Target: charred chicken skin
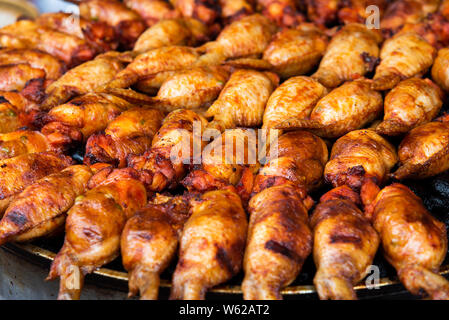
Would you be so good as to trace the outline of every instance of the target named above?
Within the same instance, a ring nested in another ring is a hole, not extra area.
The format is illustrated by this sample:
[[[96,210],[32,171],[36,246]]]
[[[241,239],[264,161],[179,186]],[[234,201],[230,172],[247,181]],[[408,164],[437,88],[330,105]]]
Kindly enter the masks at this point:
[[[213,117],[213,121],[209,124],[209,128],[213,128],[222,131],[240,126],[245,127],[254,127],[262,124],[264,111],[268,99],[278,83],[278,78],[275,74],[268,72],[262,72],[251,70],[236,70],[231,76],[217,99],[206,112],[206,117]]]
[[[182,196],[175,196],[168,199],[161,203],[155,199],[155,201],[139,211],[131,218],[127,222],[121,237],[121,251],[123,264],[130,274],[129,279],[129,296],[133,296],[140,292],[141,299],[148,300],[152,300],[157,299],[159,290],[160,274],[168,265],[175,255],[183,225],[189,217],[189,201]]]
[[[336,187],[346,185],[358,191],[365,183],[383,184],[386,181],[391,170],[398,160],[395,147],[371,129],[364,129],[351,132],[340,138],[334,143],[331,153],[330,160],[326,165],[324,174],[326,181]]]
[[[284,184],[266,189],[251,198],[249,205],[250,220],[249,224],[247,245],[245,250],[244,263],[245,278],[242,284],[244,299],[253,300],[281,299],[280,290],[290,284],[298,275],[305,260],[312,251],[312,234],[308,221],[308,208],[304,202],[305,193],[292,185]]]
[[[113,27],[121,45],[126,49],[132,49],[135,42],[142,32],[146,29],[146,25],[141,16],[134,11],[128,8],[121,2],[117,0],[83,0],[79,5],[79,9],[81,17],[90,20],[103,22]]]
[[[116,258],[120,250],[120,238],[127,219],[146,204],[147,196],[143,184],[139,182],[137,172],[130,168],[114,170],[101,182],[83,195],[76,198],[73,207],[69,210],[65,227],[65,236],[64,245],[53,261],[49,275],[47,279],[50,280],[60,277],[60,286],[58,299],[67,300],[79,300],[84,279],[84,275],[91,272]],[[110,170],[109,167],[102,170]],[[96,173],[102,175],[102,171]]]
[[[440,88],[428,79],[411,78],[401,82],[386,95],[384,105],[384,120],[376,127],[376,131],[381,134],[389,135],[393,136],[403,134],[420,125],[430,121],[439,113],[442,105],[443,94]]]
[[[86,140],[93,134],[106,128],[108,124],[122,112],[134,106],[133,104],[119,97],[110,94],[100,93],[90,93],[74,99],[64,104],[55,107],[42,117],[45,124],[41,131],[47,138],[52,149],[61,151],[71,147],[73,143],[78,143]]]
[[[327,46],[327,38],[321,30],[310,24],[302,24],[294,29],[284,29],[277,33],[263,53],[263,59],[267,61],[273,66],[273,70],[283,78],[287,78],[308,73],[317,65],[324,53]]]
[[[367,29],[364,25],[358,24],[350,24],[345,26],[333,37],[328,46],[321,61],[318,69],[312,76],[325,86],[331,88],[338,87],[343,81],[352,80],[362,77],[367,73],[373,71],[379,56],[379,45],[382,40],[380,33],[376,30],[372,29]]]
[[[449,282],[443,277],[438,274],[439,268],[446,255],[447,249],[447,236],[444,224],[433,217],[424,207],[421,200],[409,189],[403,185],[395,183],[381,190],[377,195],[368,210],[367,215],[372,217],[373,224],[381,239],[385,258],[392,264],[397,271],[399,278],[404,285],[412,294],[419,295],[423,293],[433,299],[449,300]]]
[[[360,204],[360,197],[346,185],[332,190],[323,195],[311,218],[310,222],[313,229],[314,238],[313,257],[318,270],[313,280],[320,299],[345,300],[357,299],[353,286],[363,279],[368,272],[368,268],[372,263],[379,244],[379,236],[360,210],[356,204]]]
[[[345,83],[345,84],[333,90],[327,95],[320,99],[307,119],[300,119],[294,118],[286,120],[274,128],[287,130],[304,129],[310,131],[321,137],[328,138],[337,138],[349,132],[360,128],[377,118],[381,114],[383,106],[382,97],[380,93],[371,89],[369,83],[363,79]]]
[[[259,171],[255,179],[253,192],[259,192],[266,188],[282,184],[289,182],[308,191],[313,190],[320,186],[322,182],[324,166],[328,160],[328,150],[326,145],[323,140],[311,133],[304,131],[296,131],[283,134],[278,139],[271,142],[271,144],[276,144],[277,148],[274,149],[270,147],[267,157],[267,162]],[[271,154],[272,150],[274,154]]]
[[[398,151],[400,166],[391,176],[399,180],[409,178],[420,179],[434,176],[449,169],[449,124],[446,120],[445,122],[431,122],[417,127],[411,130],[404,138],[400,144]]]
[[[64,33],[47,27],[41,26],[34,21],[26,20],[20,20],[13,24],[4,27],[0,29],[0,44],[2,48],[15,49],[35,49],[40,50],[54,56],[59,59],[65,62],[69,68],[93,58],[97,51],[84,40],[75,36]]]
[[[227,190],[218,190],[204,193],[199,199],[192,201],[191,215],[185,225],[181,235],[180,244],[179,260],[173,278],[173,285],[170,298],[189,300],[205,299],[206,291],[210,288],[229,280],[241,270],[247,231],[247,220],[239,196],[234,192]]]
[[[387,90],[392,88],[402,80],[421,75],[425,73],[432,64],[436,55],[436,49],[432,46],[420,36],[416,33],[412,32],[407,32],[395,36],[385,41],[380,52],[380,64],[377,66],[373,80],[372,88],[376,90]]]
[[[86,153],[84,158],[84,162],[89,165],[99,162],[104,163],[110,163],[120,167],[126,166],[127,157],[131,154],[140,155],[151,147],[151,143],[154,136],[161,125],[164,115],[161,111],[152,109],[138,108],[134,108],[124,112],[112,121],[109,124],[104,133],[98,133],[93,135],[87,140],[86,147]]]
[[[195,155],[195,152],[200,153],[205,143],[199,140],[201,144],[197,145],[198,138],[193,139],[197,134],[202,135],[207,123],[206,119],[193,111],[185,109],[179,109],[172,112],[164,119],[161,127],[153,139],[152,143],[152,147],[141,156],[128,156],[128,166],[133,168],[139,171],[141,180],[144,181],[146,188],[152,191],[161,191],[167,188],[171,188],[176,187],[186,174],[189,166],[192,165],[192,159]],[[187,152],[183,151],[185,147],[189,148]],[[195,130],[195,125],[199,125]]]
[[[75,165],[66,168],[60,172],[51,174],[26,187],[15,199],[9,206],[0,222],[0,244],[12,241],[18,242],[29,241],[41,237],[50,235],[60,230],[63,226],[66,218],[65,214],[72,206],[76,197],[84,193],[87,187],[87,182],[91,178],[92,173],[89,167],[81,165]]]
[[[134,46],[134,51],[141,53],[154,49],[166,46],[177,45],[196,45],[208,39],[208,31],[205,25],[198,21],[192,18],[180,18],[176,19],[165,19],[158,22],[141,34]]]
[[[44,152],[40,153],[33,153],[23,154],[16,157],[2,160],[0,160],[0,214],[2,215],[8,206],[15,197],[29,185],[50,174],[58,172],[68,166],[72,164],[71,158],[53,153],[49,152]]]

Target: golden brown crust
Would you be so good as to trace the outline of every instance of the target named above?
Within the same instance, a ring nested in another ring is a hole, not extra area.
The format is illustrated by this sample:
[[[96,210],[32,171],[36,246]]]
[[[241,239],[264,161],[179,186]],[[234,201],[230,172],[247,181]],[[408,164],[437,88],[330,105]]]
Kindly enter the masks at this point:
[[[235,275],[241,270],[247,229],[247,220],[239,196],[231,191],[223,190],[206,192],[197,200],[192,200],[191,215],[184,227],[180,241],[180,257],[173,278],[173,285],[171,293],[171,299],[204,299],[207,289],[226,281]]]
[[[307,209],[303,203],[304,195],[291,185],[281,185],[266,189],[251,198],[249,205],[250,220],[248,233],[248,237],[244,260],[245,279],[242,284],[244,299],[251,300],[281,299],[280,290],[290,284],[298,275],[305,260],[312,251],[312,233],[309,227]]]
[[[397,270],[400,280],[411,293],[416,295],[424,293],[428,295],[433,299],[449,299],[449,282],[437,273],[447,251],[447,236],[444,224],[434,218],[424,207],[421,200],[402,184],[392,184],[381,191],[377,196],[373,204],[373,225],[381,237],[385,257]]]
[[[45,79],[45,71],[41,69],[31,67],[28,63],[21,63],[17,64],[1,65],[0,68],[0,91],[21,91],[31,80],[36,79]]]
[[[168,19],[179,18],[181,14],[178,10],[174,9],[172,5],[168,2],[164,0],[124,0],[124,4],[129,8],[133,10],[139,14],[146,22],[147,26],[151,26],[161,20]]]
[[[438,51],[438,54],[435,60],[431,70],[432,78],[444,91],[449,91],[449,74],[447,66],[449,62],[449,48],[443,48]]]
[[[45,136],[38,131],[18,130],[20,131],[16,131],[8,133],[0,134],[0,159],[5,159],[15,157],[22,154],[40,152],[49,151],[50,147]]]

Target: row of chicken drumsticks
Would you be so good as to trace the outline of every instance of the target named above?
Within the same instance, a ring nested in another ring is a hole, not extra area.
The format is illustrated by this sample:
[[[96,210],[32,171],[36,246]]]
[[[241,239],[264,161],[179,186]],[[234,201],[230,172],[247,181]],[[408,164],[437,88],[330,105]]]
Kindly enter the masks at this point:
[[[390,179],[420,179],[434,176],[449,169],[449,116],[440,114],[445,92],[449,90],[449,50],[447,46],[447,1],[414,0],[374,1],[382,9],[381,31],[364,26],[366,1],[352,1],[347,7],[340,1],[306,1],[306,15],[297,1],[257,1],[263,14],[255,13],[253,1],[222,1],[215,8],[207,1],[177,1],[131,0],[123,1],[88,0],[80,2],[81,18],[62,13],[45,14],[34,20],[22,20],[0,29],[0,208],[0,243],[28,241],[56,234],[65,227],[65,241],[52,265],[48,279],[60,278],[59,299],[80,299],[84,276],[120,256],[129,275],[129,294],[152,300],[158,297],[159,277],[177,254],[179,258],[173,276],[172,299],[204,299],[207,290],[229,280],[243,269],[245,277],[242,286],[244,299],[280,299],[282,290],[296,279],[311,252],[317,268],[314,282],[320,299],[356,299],[353,287],[365,277],[381,244],[385,258],[394,266],[402,283],[413,294],[424,294],[434,299],[449,299],[449,282],[437,273],[447,253],[446,227],[431,215],[413,192],[399,182],[384,187]],[[324,182],[334,188],[322,196],[316,206],[309,194],[322,186]],[[247,161],[264,147],[270,149],[263,161],[252,163]],[[68,155],[83,146],[83,164],[76,164]],[[261,128],[267,133],[265,141],[251,134],[249,128]],[[186,137],[190,148],[186,155],[179,147]],[[398,149],[388,141],[390,136],[402,139]],[[324,28],[338,20],[346,25],[331,29]],[[229,140],[241,147],[226,153]],[[173,195],[169,192],[184,187],[184,194]],[[201,154],[201,163],[194,163],[195,152]],[[220,32],[214,41],[210,32]],[[237,161],[243,150],[245,161]]]

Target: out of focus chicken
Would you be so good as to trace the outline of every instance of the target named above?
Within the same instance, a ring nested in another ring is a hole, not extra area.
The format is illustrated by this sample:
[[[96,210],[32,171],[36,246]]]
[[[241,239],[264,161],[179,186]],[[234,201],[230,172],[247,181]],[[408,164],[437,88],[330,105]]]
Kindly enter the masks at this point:
[[[415,178],[424,178],[434,176],[449,169],[449,155],[448,151],[449,145],[449,123],[446,121],[442,122],[436,121],[419,126],[411,130],[404,138],[400,144],[398,151],[400,166],[391,176],[396,179]]]
[[[373,14],[377,14],[377,11],[368,10],[370,6],[375,6],[378,10],[379,18],[381,18],[388,4],[389,0],[350,0],[346,1],[340,1],[339,6],[338,17],[341,22],[345,24],[354,23],[365,23],[369,17]]]
[[[116,49],[118,45],[118,42],[114,28],[113,28],[104,22],[100,21],[88,20],[82,17],[69,13],[59,12],[53,13],[45,13],[41,15],[36,19],[36,23],[42,26],[72,35],[84,40],[99,52],[103,52]]]
[[[130,168],[114,170],[101,182],[81,196],[77,197],[74,204],[68,213],[65,229],[65,236],[64,245],[53,261],[49,275],[47,279],[51,280],[60,277],[60,286],[58,298],[64,300],[79,299],[84,281],[84,275],[91,272],[116,258],[120,250],[120,238],[127,219],[146,204],[147,196],[143,184],[139,182],[137,172]],[[101,170],[97,174],[103,175]],[[109,167],[102,170],[110,170]]]
[[[139,14],[146,22],[147,26],[151,26],[161,20],[166,19],[172,19],[180,17],[180,12],[173,7],[168,1],[164,0],[124,0],[125,5]]]
[[[322,184],[324,167],[328,159],[328,150],[324,141],[313,134],[305,131],[295,131],[283,134],[277,139],[273,139],[269,147],[265,165],[259,171],[255,179],[253,192],[259,192],[266,188],[284,184],[289,182],[308,191],[314,190]]]
[[[140,156],[132,156],[128,157],[128,166],[138,170],[141,178],[147,188],[152,191],[161,191],[167,188],[172,188],[177,186],[180,181],[186,175],[188,167],[193,165],[192,159],[199,156],[205,143],[201,138],[207,123],[206,119],[193,111],[185,109],[179,109],[171,112],[164,120],[161,127],[153,139],[152,144],[152,148]]]
[[[50,174],[58,172],[71,164],[72,162],[71,158],[61,155],[49,152],[44,152],[40,153],[33,153],[23,154],[12,158],[0,160],[0,215],[3,215],[4,211],[15,197],[29,185],[42,178]]]
[[[91,165],[98,162],[105,163],[109,163],[121,167],[127,166],[127,158],[129,154],[140,155],[151,147],[151,143],[154,136],[161,125],[164,115],[162,112],[154,109],[140,108],[133,108],[124,112],[108,124],[104,133],[98,133],[89,137],[86,144],[86,152],[84,158],[84,163]]]
[[[253,300],[281,299],[280,290],[290,284],[298,275],[305,260],[312,251],[312,233],[309,226],[307,205],[304,201],[305,193],[293,186],[288,184],[267,188],[250,199],[249,206],[250,219],[247,242],[244,259],[245,278],[242,284],[244,299]]]
[[[182,16],[190,18],[194,18],[199,20],[210,28],[215,29],[219,28],[217,20],[220,16],[220,12],[221,10],[219,0],[169,0],[174,7],[181,12]]]
[[[37,49],[52,55],[65,62],[69,68],[86,61],[92,59],[96,52],[84,39],[42,26],[33,21],[27,20],[21,20],[0,29],[0,45],[2,48],[19,49]]]
[[[346,186],[342,186],[332,190],[321,197],[320,202],[315,209],[310,221],[313,230],[314,238],[313,256],[317,269],[314,282],[320,299],[345,300],[357,299],[353,286],[363,279],[366,275],[377,251],[379,244],[379,236],[357,206],[360,202],[359,195]]]
[[[193,18],[180,18],[176,19],[165,19],[158,22],[141,34],[134,46],[134,51],[141,53],[154,49],[166,46],[177,45],[183,45],[194,46],[208,40],[208,31],[205,25]]]
[[[374,29],[367,29],[366,25],[358,24],[349,24],[340,29],[333,37],[328,46],[320,63],[318,70],[312,76],[325,86],[331,88],[336,87],[346,80],[353,80],[362,77],[367,73],[373,71],[378,61],[379,53],[379,45],[382,40],[380,33]]]
[[[317,81],[309,77],[303,76],[299,76],[290,78],[280,85],[272,94],[267,102],[263,117],[263,128],[272,129],[284,121],[292,118],[303,119],[308,118],[318,101],[328,93],[327,89]]]
[[[85,192],[88,181],[92,175],[90,168],[82,165],[75,165],[66,168],[60,172],[51,174],[26,187],[15,199],[9,206],[0,222],[0,244],[12,241],[23,242],[50,235],[58,231],[64,224],[66,218],[65,214],[72,206],[76,198]]]
[[[449,1],[447,0],[442,0],[440,6],[438,10],[439,13],[447,19],[449,18]]]
[[[428,122],[432,120],[439,112],[443,103],[443,94],[440,88],[428,79],[411,78],[401,82],[386,95],[384,103],[384,120],[375,128],[378,133],[392,136],[406,133],[415,127]]]
[[[299,24],[305,20],[304,15],[300,11],[298,7],[299,1],[291,0],[257,0],[257,4],[263,14],[280,27],[290,27],[295,26]]]
[[[216,137],[212,142],[205,146],[201,155],[201,167],[193,169],[181,183],[190,191],[198,191],[202,192],[210,190],[228,188],[237,191],[245,205],[249,198],[253,186],[254,174],[257,170],[259,166],[258,159],[257,137],[253,131],[239,128],[227,130],[221,135]]]
[[[449,282],[437,273],[447,253],[447,237],[445,225],[436,219],[427,211],[418,197],[404,185],[395,183],[381,190],[372,203],[367,213],[372,218],[373,224],[381,239],[385,258],[392,264],[397,271],[399,278],[404,285],[412,294],[419,295],[425,294],[432,299],[449,299]]]
[[[229,80],[221,92],[218,98],[210,107],[206,113],[206,117],[213,117],[213,121],[209,124],[209,128],[217,129],[221,132],[226,129],[235,128],[236,126],[249,127],[256,127],[262,124],[265,106],[271,94],[277,85],[279,80],[277,76],[270,72],[260,72],[252,70],[242,70],[244,69],[233,72]]]
[[[328,43],[327,38],[321,30],[310,24],[302,24],[294,29],[284,29],[277,33],[264,52],[263,59],[270,63],[274,67],[273,70],[283,78],[287,78],[308,73],[317,65],[324,53]]]
[[[244,262],[245,278],[242,284],[243,295],[245,300],[261,299],[265,300],[272,299],[283,299],[279,291],[292,282],[298,275],[305,260],[312,250],[312,236],[308,221],[308,216],[307,212],[313,202],[305,200],[306,193],[290,184],[285,184],[268,188],[252,197],[248,207],[251,216],[249,225],[247,245],[245,252]]]
[[[429,14],[437,11],[441,0],[398,0],[392,2],[389,4],[381,21],[380,26],[383,32],[386,36],[390,36],[398,31],[406,23],[414,24],[419,22]]]
[[[257,55],[261,55],[269,44],[277,28],[273,25],[269,19],[259,14],[247,16],[228,25],[222,30],[215,41],[208,42],[198,49],[207,53],[202,56],[199,63],[207,65],[219,63],[227,59]]]
[[[175,256],[179,238],[182,228],[189,217],[189,201],[183,196],[178,196],[174,197],[169,197],[161,204],[157,199],[151,204],[137,212],[133,217],[128,220],[121,236],[121,251],[124,268],[129,271],[129,297],[140,293],[141,299],[157,299],[159,290],[160,274],[168,265]]]
[[[380,55],[381,60],[377,68],[373,79],[372,88],[376,90],[387,90],[392,88],[402,80],[416,76],[423,75],[431,66],[436,56],[436,49],[415,32],[409,32],[407,33],[401,33],[385,41],[382,47]]]
[[[82,0],[79,5],[79,9],[81,17],[92,21],[98,21],[103,22],[113,27],[121,45],[126,49],[132,49],[135,42],[142,32],[146,29],[146,25],[141,16],[134,11],[128,8],[121,2],[117,0]]]
[[[438,51],[438,54],[433,64],[431,72],[433,80],[445,91],[449,91],[449,68],[447,68],[449,61],[449,48],[443,48]]]
[[[51,146],[55,150],[64,150],[71,147],[73,143],[85,141],[94,133],[105,129],[109,123],[123,111],[135,106],[135,105],[121,98],[111,94],[101,93],[90,93],[74,99],[64,104],[55,107],[41,117],[46,125],[40,130],[47,138]]]
[[[45,73],[45,79],[54,80],[58,79],[66,70],[65,65],[59,60],[51,55],[41,51],[33,49],[4,49],[0,51],[0,65],[23,64],[29,64],[29,66],[35,69],[42,69]]]
[[[17,92],[0,92],[0,133],[6,133],[14,131],[26,126],[33,127],[34,115],[38,110],[39,107],[34,103],[25,98],[23,95]]]
[[[31,67],[28,63],[22,63],[18,64],[14,64],[4,65],[0,66],[0,91],[21,91],[31,80],[36,79],[45,79],[45,71],[41,69]]]
[[[381,114],[383,107],[382,97],[380,93],[371,89],[370,84],[364,79],[348,82],[333,90],[327,95],[320,99],[310,114],[308,118],[302,119],[293,118],[285,121],[274,128],[291,130],[298,129],[305,129],[314,133],[321,137],[330,138],[337,138],[349,132],[360,128],[377,118]]]
[[[332,148],[330,160],[326,165],[324,174],[326,181],[336,187],[346,185],[358,191],[366,183],[382,184],[387,180],[389,172],[397,162],[398,158],[394,146],[371,129],[364,129],[350,132],[336,141]]]
[[[187,300],[198,299],[205,299],[206,291],[210,288],[229,280],[241,270],[247,231],[247,220],[239,196],[234,192],[227,190],[218,190],[204,193],[198,200],[192,200],[191,215],[184,227],[180,241],[179,260],[173,278],[173,285],[170,298]]]
[[[254,0],[220,0],[222,22],[226,25],[240,19],[245,16],[253,14],[255,8]]]
[[[326,26],[330,27],[337,22],[337,15],[339,7],[340,0],[305,0],[307,7],[307,15],[309,20],[321,26]]]
[[[124,65],[122,59],[123,55],[117,52],[111,52],[99,56],[95,59],[84,63],[68,71],[61,77],[46,88],[47,97],[42,104],[44,109],[49,109],[57,105],[65,102],[74,96],[93,92],[113,79],[119,71],[123,69]]]
[[[0,159],[5,159],[15,157],[22,154],[49,151],[49,145],[46,138],[43,134],[38,131],[19,130],[7,133],[0,134]]]

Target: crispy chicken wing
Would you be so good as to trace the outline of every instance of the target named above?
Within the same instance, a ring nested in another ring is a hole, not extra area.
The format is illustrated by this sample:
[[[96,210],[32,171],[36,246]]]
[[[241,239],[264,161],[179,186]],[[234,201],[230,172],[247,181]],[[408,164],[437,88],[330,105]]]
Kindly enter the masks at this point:
[[[208,191],[198,199],[192,201],[191,215],[184,227],[180,241],[180,247],[179,260],[173,278],[173,285],[170,298],[187,300],[198,299],[204,299],[208,289],[229,280],[241,270],[247,230],[247,220],[239,196],[233,192],[228,190]]]
[[[444,91],[449,91],[449,68],[447,68],[449,61],[449,48],[443,48],[438,51],[438,54],[435,60],[431,70],[432,78]]]
[[[394,146],[371,129],[364,129],[350,132],[336,141],[332,148],[330,160],[326,165],[324,174],[326,181],[336,187],[346,185],[357,190],[365,183],[373,182],[376,184],[381,184],[385,182],[390,171],[397,162],[398,158]]]
[[[36,19],[36,23],[42,26],[57,30],[77,37],[84,40],[99,52],[103,52],[116,49],[118,45],[118,41],[116,38],[115,30],[105,22],[88,20],[84,18],[71,13],[57,12],[53,12],[51,13],[45,13],[41,15]]]
[[[159,21],[165,19],[171,19],[180,17],[180,12],[174,8],[168,1],[164,0],[124,0],[125,5],[131,9],[137,12],[145,21],[148,26],[152,26]]]
[[[104,133],[98,133],[89,137],[86,144],[86,152],[84,158],[84,163],[90,165],[98,162],[105,163],[110,163],[122,167],[126,166],[127,157],[131,154],[140,155],[151,147],[153,137],[161,125],[164,115],[161,111],[153,109],[141,108],[133,108],[124,112],[109,123]]]
[[[249,205],[250,219],[247,242],[244,259],[245,278],[242,284],[244,299],[253,300],[281,299],[280,290],[290,284],[298,275],[305,260],[312,251],[312,234],[308,221],[308,209],[303,202],[305,193],[291,185],[287,184],[268,188],[251,198]]]
[[[372,88],[376,90],[387,90],[392,88],[402,80],[416,76],[420,76],[426,72],[432,64],[436,54],[436,49],[415,32],[408,32],[399,34],[385,41],[382,47],[380,55],[381,60],[376,69],[375,75],[373,79]]]
[[[87,183],[92,175],[90,168],[82,165],[75,165],[66,168],[60,172],[48,175],[25,188],[15,199],[9,206],[0,222],[0,243],[3,244],[10,241],[19,241],[17,242],[29,241],[41,237],[50,235],[56,232],[64,225],[65,219],[65,212],[72,207],[76,197],[84,193],[86,189]]]
[[[267,61],[274,67],[273,70],[283,78],[287,78],[308,73],[317,65],[323,55],[327,45],[327,38],[321,30],[310,24],[302,24],[294,29],[284,29],[277,33],[264,52],[263,59]]]
[[[21,64],[29,64],[29,66],[35,69],[41,69],[45,71],[45,79],[55,80],[61,76],[66,70],[65,65],[59,60],[51,55],[41,51],[33,49],[4,49],[0,51],[0,65]]]
[[[41,69],[31,67],[28,63],[22,63],[18,64],[14,64],[4,65],[0,66],[0,91],[21,91],[31,80],[36,79],[45,79],[45,71]]]
[[[340,0],[304,0],[307,5],[307,15],[310,21],[322,26],[331,26],[336,23],[338,10],[339,8]]]
[[[414,24],[425,18],[429,14],[438,10],[440,0],[398,0],[390,3],[386,10],[384,15],[381,21],[380,26],[383,31],[387,36],[395,33],[406,23]]]
[[[73,142],[78,142],[85,141],[94,133],[105,129],[109,123],[123,111],[129,109],[135,105],[119,97],[110,94],[102,93],[90,93],[74,99],[65,104],[60,105],[55,107],[43,116],[45,125],[41,130],[54,150],[63,150],[70,147]]]
[[[128,157],[128,166],[134,168],[140,172],[141,179],[149,190],[156,191],[161,191],[167,188],[172,188],[178,185],[179,181],[186,175],[188,166],[192,164],[192,158],[197,157],[205,143],[201,138],[207,123],[206,119],[193,111],[185,109],[179,109],[171,112],[164,120],[161,127],[153,139],[152,148],[146,152],[141,156],[132,156]]]
[[[43,134],[38,131],[19,130],[7,133],[0,134],[0,159],[5,159],[14,157],[18,156],[22,154],[49,151],[50,148],[46,138]]]
[[[68,213],[65,229],[66,233],[64,245],[53,261],[49,275],[48,280],[60,277],[60,287],[58,299],[68,300],[73,299],[78,300],[80,296],[85,274],[93,272],[97,268],[113,260],[119,255],[121,234],[127,220],[139,209],[145,205],[147,200],[145,188],[138,180],[138,173],[129,168],[114,170],[98,185],[88,191],[83,195],[76,198],[75,203]]]
[[[99,56],[95,59],[84,63],[70,70],[61,77],[46,88],[47,97],[43,103],[43,107],[49,109],[57,105],[65,102],[75,95],[80,95],[92,92],[111,81],[124,66],[118,54],[109,53],[104,55]]]
[[[360,128],[378,117],[382,113],[383,103],[381,94],[371,89],[369,83],[363,79],[356,81],[348,82],[333,90],[327,95],[320,99],[307,119],[301,119],[293,118],[285,121],[274,128],[291,130],[298,129],[305,129],[314,133],[321,137],[332,138],[340,137],[349,132]]]
[[[415,178],[421,179],[434,176],[449,169],[449,122],[431,122],[412,129],[404,138],[399,146],[398,153],[400,162],[400,166],[398,170],[391,175],[396,179]]]
[[[6,133],[18,130],[20,128],[27,126],[33,127],[32,122],[34,118],[33,117],[34,112],[37,112],[38,106],[24,97],[22,94],[15,92],[0,92],[0,133]]]
[[[205,25],[193,18],[180,18],[176,19],[165,19],[158,22],[141,34],[137,40],[134,47],[134,51],[142,53],[152,49],[154,49],[166,46],[177,45],[185,45],[194,46],[208,39],[208,31]]]
[[[189,201],[181,196],[176,196],[161,204],[151,204],[137,212],[132,218],[128,220],[121,237],[121,249],[123,264],[129,273],[129,296],[135,295],[140,292],[141,299],[157,299],[159,287],[159,275],[168,265],[175,256],[179,238],[183,226],[185,222],[189,217]]]
[[[290,182],[308,191],[313,190],[320,186],[322,182],[324,166],[328,160],[328,150],[324,141],[313,134],[305,131],[296,131],[283,134],[278,139],[270,142],[277,145],[275,149],[270,146],[265,165],[259,171],[254,183],[253,192],[259,192],[265,188]]]
[[[272,21],[281,27],[288,27],[295,26],[299,24],[305,20],[304,15],[300,11],[297,5],[298,1],[292,0],[257,0],[257,3],[260,8],[262,13]]]
[[[280,124],[285,120],[292,118],[303,119],[308,118],[318,101],[328,93],[327,89],[317,81],[309,77],[303,76],[298,76],[290,78],[280,85],[272,94],[267,102],[263,118],[263,128],[271,129]]]
[[[40,153],[33,153],[23,154],[13,158],[0,160],[0,215],[3,215],[4,211],[15,197],[29,185],[42,178],[50,174],[58,172],[71,164],[72,162],[71,158],[61,155],[49,152],[44,152]]]
[[[382,40],[380,33],[374,29],[367,29],[364,25],[358,24],[349,24],[340,29],[330,42],[320,63],[318,70],[311,76],[321,82],[325,87],[333,88],[348,80],[353,80],[362,77],[367,73],[373,71],[379,56],[379,45]]]
[[[363,279],[368,272],[368,268],[372,263],[379,245],[379,237],[369,222],[355,204],[360,203],[359,195],[346,186],[342,186],[332,190],[323,195],[311,218],[310,222],[313,229],[314,239],[313,255],[317,270],[314,281],[320,299],[345,300],[357,299],[353,286]]]
[[[271,94],[277,85],[279,80],[275,74],[268,72],[260,72],[252,70],[236,70],[231,76],[217,99],[206,112],[206,117],[213,117],[213,121],[208,126],[221,131],[239,126],[246,127],[254,127],[262,124],[265,106]]]
[[[392,264],[397,271],[399,278],[404,285],[412,294],[419,295],[424,293],[432,299],[449,299],[449,282],[443,277],[438,274],[438,270],[446,255],[447,249],[447,236],[444,224],[433,217],[424,207],[421,200],[409,189],[403,185],[396,183],[384,188],[377,196],[372,204],[372,213],[367,214],[372,217],[374,227],[380,236],[382,243],[385,258]]]
[[[52,55],[65,62],[69,68],[78,64],[86,61],[92,59],[96,52],[86,41],[75,36],[64,33],[47,27],[41,26],[34,21],[26,20],[20,20],[13,24],[4,27],[0,29],[0,45],[2,48],[29,49],[37,49]]]
[[[80,16],[88,20],[99,21],[106,23],[114,28],[119,40],[119,42],[124,48],[129,49],[133,47],[135,42],[142,32],[146,29],[146,25],[141,16],[134,11],[128,8],[121,2],[117,0],[83,0],[79,5]]]
[[[439,112],[443,103],[442,100],[443,94],[440,88],[428,79],[411,78],[401,82],[386,95],[384,103],[384,120],[375,128],[378,133],[392,136],[406,133],[415,127],[428,122],[432,120]]]

